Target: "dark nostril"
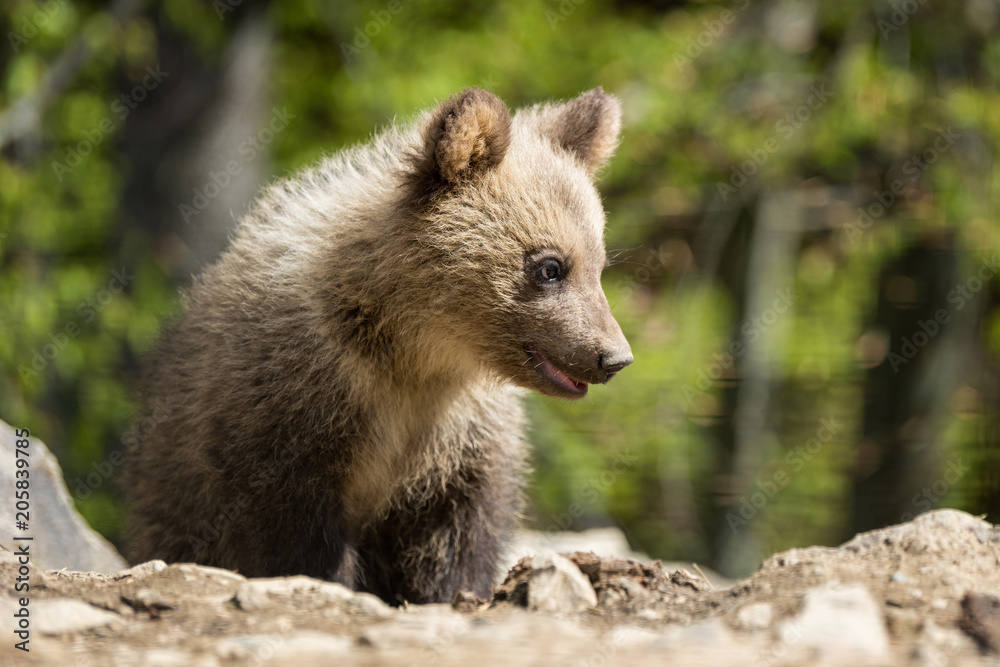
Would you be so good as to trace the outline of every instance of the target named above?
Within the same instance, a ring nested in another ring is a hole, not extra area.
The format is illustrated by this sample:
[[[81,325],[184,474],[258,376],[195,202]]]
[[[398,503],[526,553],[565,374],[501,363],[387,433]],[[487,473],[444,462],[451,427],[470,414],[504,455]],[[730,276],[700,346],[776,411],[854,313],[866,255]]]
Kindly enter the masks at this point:
[[[610,374],[616,373],[630,365],[634,361],[631,352],[623,355],[600,355],[599,360],[599,367],[606,372]]]

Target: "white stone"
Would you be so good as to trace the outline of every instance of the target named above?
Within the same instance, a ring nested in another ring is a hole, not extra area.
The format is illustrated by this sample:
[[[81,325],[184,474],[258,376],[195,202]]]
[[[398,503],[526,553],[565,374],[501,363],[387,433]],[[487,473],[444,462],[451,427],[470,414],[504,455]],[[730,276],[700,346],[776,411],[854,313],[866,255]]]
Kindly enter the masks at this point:
[[[39,600],[30,602],[31,623],[33,629],[44,635],[57,635],[78,632],[111,625],[121,625],[122,618],[116,614],[77,600],[66,599],[64,600]]]
[[[113,576],[116,581],[128,578],[134,580],[138,580],[167,569],[167,564],[161,560],[151,560],[118,572]]]
[[[596,594],[589,580],[571,560],[549,551],[533,557],[528,580],[528,606],[530,610],[554,613],[575,613],[597,606]]]
[[[201,578],[216,579],[221,581],[218,583],[235,583],[239,584],[247,581],[246,577],[226,569],[190,563],[181,563],[173,566],[178,571],[182,573],[186,581],[195,581]]]
[[[783,625],[781,631],[782,640],[789,644],[817,648],[829,653],[841,651],[855,653],[870,659],[885,659],[889,652],[889,642],[882,613],[878,605],[867,588],[857,583],[834,587],[815,588],[806,592],[803,609],[799,616]]]
[[[236,594],[236,600],[242,609],[249,612],[255,612],[270,605],[287,604],[294,600],[300,602],[305,599],[312,599],[319,606],[335,604],[368,615],[383,617],[392,615],[392,609],[377,597],[367,593],[355,592],[340,584],[323,581],[300,575],[291,577],[250,579],[243,584]]]
[[[748,630],[758,630],[766,628],[771,625],[773,617],[773,609],[771,605],[767,603],[753,603],[742,606],[737,613],[737,625],[741,628]]]

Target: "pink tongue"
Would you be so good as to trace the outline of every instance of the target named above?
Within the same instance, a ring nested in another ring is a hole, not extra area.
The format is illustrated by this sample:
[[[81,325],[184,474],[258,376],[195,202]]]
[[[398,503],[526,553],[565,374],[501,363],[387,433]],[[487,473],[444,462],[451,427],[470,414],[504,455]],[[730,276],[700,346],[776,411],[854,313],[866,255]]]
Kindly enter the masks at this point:
[[[545,375],[566,388],[571,391],[579,392],[586,387],[586,383],[577,383],[558,369],[542,355],[536,352],[535,355],[537,360],[541,362],[542,368]]]

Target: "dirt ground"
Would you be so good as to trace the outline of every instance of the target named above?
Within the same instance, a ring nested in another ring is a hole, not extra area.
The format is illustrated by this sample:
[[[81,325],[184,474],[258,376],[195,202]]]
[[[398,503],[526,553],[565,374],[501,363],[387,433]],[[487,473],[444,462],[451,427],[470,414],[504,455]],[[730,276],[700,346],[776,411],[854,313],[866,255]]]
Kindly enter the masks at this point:
[[[521,560],[489,602],[466,596],[453,604],[390,608],[374,597],[304,577],[248,580],[233,572],[185,564],[167,566],[156,560],[113,575],[57,571],[31,572],[29,653],[15,649],[15,616],[20,606],[13,592],[19,565],[10,552],[0,554],[5,597],[0,597],[0,616],[6,619],[0,664],[75,665],[435,665],[501,664],[658,665],[856,665],[911,664],[919,665],[1000,664],[1000,527],[951,509],[918,516],[913,522],[860,535],[838,548],[796,549],[770,557],[755,574],[727,589],[716,588],[694,571],[666,571],[659,563],[607,558],[580,552],[559,556],[545,553]]]

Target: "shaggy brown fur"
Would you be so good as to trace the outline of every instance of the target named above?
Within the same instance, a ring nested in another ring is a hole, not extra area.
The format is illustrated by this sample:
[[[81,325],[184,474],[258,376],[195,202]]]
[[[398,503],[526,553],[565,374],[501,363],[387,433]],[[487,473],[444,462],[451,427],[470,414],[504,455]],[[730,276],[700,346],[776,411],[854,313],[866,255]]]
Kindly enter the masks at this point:
[[[347,150],[296,177],[270,186],[242,221],[226,253],[194,280],[181,318],[164,333],[146,384],[144,405],[169,405],[169,416],[130,451],[123,481],[129,507],[128,540],[132,562],[156,558],[233,568],[249,576],[306,574],[344,583],[394,602],[450,601],[461,589],[489,596],[506,540],[519,516],[525,455],[519,386],[558,396],[580,397],[589,382],[604,382],[631,361],[631,353],[601,290],[604,214],[590,176],[614,152],[621,116],[618,101],[597,88],[566,104],[533,107],[511,117],[503,103],[489,92],[471,88],[423,115],[408,129],[390,128],[363,146]]]

